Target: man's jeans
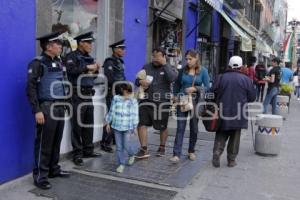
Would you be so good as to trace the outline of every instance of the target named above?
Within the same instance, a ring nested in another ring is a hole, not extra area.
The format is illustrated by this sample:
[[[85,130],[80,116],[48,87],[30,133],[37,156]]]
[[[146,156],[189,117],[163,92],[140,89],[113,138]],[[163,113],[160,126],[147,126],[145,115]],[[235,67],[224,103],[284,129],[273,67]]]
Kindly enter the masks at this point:
[[[277,87],[275,87],[273,88],[269,91],[267,93],[263,103],[264,108],[264,112],[262,113],[266,114],[268,111],[268,107],[271,102],[272,108],[272,114],[275,115],[277,114],[277,96],[279,92],[279,88]]]
[[[116,146],[117,160],[118,165],[124,165],[126,164],[125,157],[125,151],[128,153],[129,157],[133,156],[135,153],[135,151],[133,147],[135,145],[131,144],[131,137],[134,137],[131,132],[133,131],[119,131],[114,129],[114,133],[116,142]]]

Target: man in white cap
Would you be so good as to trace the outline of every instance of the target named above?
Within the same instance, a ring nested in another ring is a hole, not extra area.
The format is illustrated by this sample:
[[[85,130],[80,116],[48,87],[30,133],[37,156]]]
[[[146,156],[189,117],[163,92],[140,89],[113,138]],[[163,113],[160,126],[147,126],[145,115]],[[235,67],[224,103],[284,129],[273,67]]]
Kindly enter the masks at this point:
[[[243,116],[245,105],[249,102],[253,102],[256,98],[256,92],[251,80],[248,76],[241,72],[241,69],[243,65],[243,61],[241,57],[237,56],[232,56],[229,62],[229,69],[223,74],[218,76],[212,88],[216,95],[216,102],[219,106],[220,120],[220,125],[217,130],[214,144],[213,153],[213,158],[212,162],[213,166],[217,168],[220,167],[220,157],[224,150],[227,141],[229,138],[227,149],[227,153],[228,167],[233,167],[236,165],[236,161],[235,161],[239,151],[241,129],[248,129],[248,121],[244,115]]]

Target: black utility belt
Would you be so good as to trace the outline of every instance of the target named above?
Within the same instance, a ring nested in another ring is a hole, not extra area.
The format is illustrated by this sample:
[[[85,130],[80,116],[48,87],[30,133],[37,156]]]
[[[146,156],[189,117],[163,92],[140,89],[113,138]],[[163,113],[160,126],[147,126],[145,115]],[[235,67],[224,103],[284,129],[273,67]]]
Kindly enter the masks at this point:
[[[82,95],[90,96],[94,96],[95,94],[95,90],[91,87],[82,87],[74,86],[73,92],[75,93],[73,94],[78,94],[78,90],[79,88]]]

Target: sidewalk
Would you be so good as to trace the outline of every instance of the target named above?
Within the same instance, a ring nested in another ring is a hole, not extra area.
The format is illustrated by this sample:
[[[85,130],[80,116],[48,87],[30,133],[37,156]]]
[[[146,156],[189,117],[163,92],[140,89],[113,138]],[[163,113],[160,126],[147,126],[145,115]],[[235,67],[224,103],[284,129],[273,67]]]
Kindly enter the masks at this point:
[[[291,110],[287,120],[285,121],[282,133],[284,134],[280,155],[276,157],[262,157],[255,154],[252,145],[252,138],[250,128],[241,140],[240,153],[237,159],[238,166],[231,169],[226,166],[226,153],[222,156],[221,169],[216,169],[212,168],[210,163],[207,163],[205,170],[203,170],[196,176],[191,184],[175,198],[176,200],[183,199],[214,200],[296,200],[300,199],[300,158],[299,154],[300,150],[300,129],[299,125],[300,121],[300,102],[294,98],[291,103]]]
[[[145,186],[151,188],[156,188],[176,191],[178,193],[175,198],[177,200],[190,200],[194,199],[203,200],[254,200],[298,200],[300,196],[300,192],[299,188],[300,182],[300,157],[297,152],[300,152],[300,137],[298,124],[300,123],[300,102],[293,99],[290,114],[284,124],[283,133],[284,135],[282,143],[281,154],[276,157],[262,157],[255,154],[253,149],[251,131],[245,131],[242,137],[240,149],[240,153],[237,159],[238,165],[234,168],[228,168],[226,165],[226,151],[222,157],[221,168],[217,169],[213,168],[210,161],[213,141],[198,141],[199,146],[201,146],[201,150],[197,154],[201,157],[207,157],[210,159],[204,159],[205,162],[188,186],[184,188],[171,187],[109,175],[73,170],[74,165],[69,160],[62,163],[63,169],[71,170],[97,177]],[[44,200],[49,199],[44,197],[38,197],[28,191],[34,188],[31,174],[21,178],[0,186],[0,200]],[[173,143],[174,137],[170,137],[167,142],[170,147]],[[175,127],[176,123],[172,120],[170,127]],[[155,134],[149,134],[149,138],[156,138]],[[204,128],[200,127],[200,133]],[[190,167],[188,163],[185,167]],[[163,158],[168,160],[168,157]]]

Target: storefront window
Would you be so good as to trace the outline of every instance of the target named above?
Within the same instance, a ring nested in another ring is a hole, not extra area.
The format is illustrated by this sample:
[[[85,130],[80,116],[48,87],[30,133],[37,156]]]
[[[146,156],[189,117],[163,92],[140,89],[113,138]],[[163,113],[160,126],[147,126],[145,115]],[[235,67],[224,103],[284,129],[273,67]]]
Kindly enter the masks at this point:
[[[213,49],[211,43],[210,44],[207,38],[199,38],[198,41],[200,56],[201,65],[207,68],[209,72],[209,74],[211,74],[213,70],[212,67],[212,61]]]
[[[153,47],[160,47],[165,49],[167,54],[169,64],[176,66],[181,63],[182,57],[182,28],[183,6],[184,4],[182,0],[175,0],[171,2],[169,1],[153,0],[153,4],[154,8],[153,13],[154,18],[153,31]]]
[[[168,60],[171,65],[177,65],[181,62],[182,56],[181,50],[182,48],[182,28],[181,30],[182,25],[181,21],[171,22],[163,19],[159,19],[156,24],[154,31],[155,35],[154,36],[154,46],[156,47],[160,47],[165,49],[167,54]]]
[[[198,28],[198,50],[200,54],[200,60],[202,65],[207,68],[211,77],[213,76],[213,56],[214,52],[212,42],[211,44],[212,26],[212,7],[203,1],[202,2],[201,0],[200,5],[202,12],[199,12],[199,15],[200,25]]]
[[[64,53],[68,53],[68,51],[75,50],[77,46],[76,42],[72,38],[81,33],[92,31],[94,32],[94,38],[97,34],[97,7],[98,1],[92,0],[52,0],[52,20],[51,31],[61,31],[65,32],[64,37],[68,40],[70,44],[69,49],[65,49]],[[90,54],[95,57],[96,55],[96,51],[94,47],[94,51]]]

